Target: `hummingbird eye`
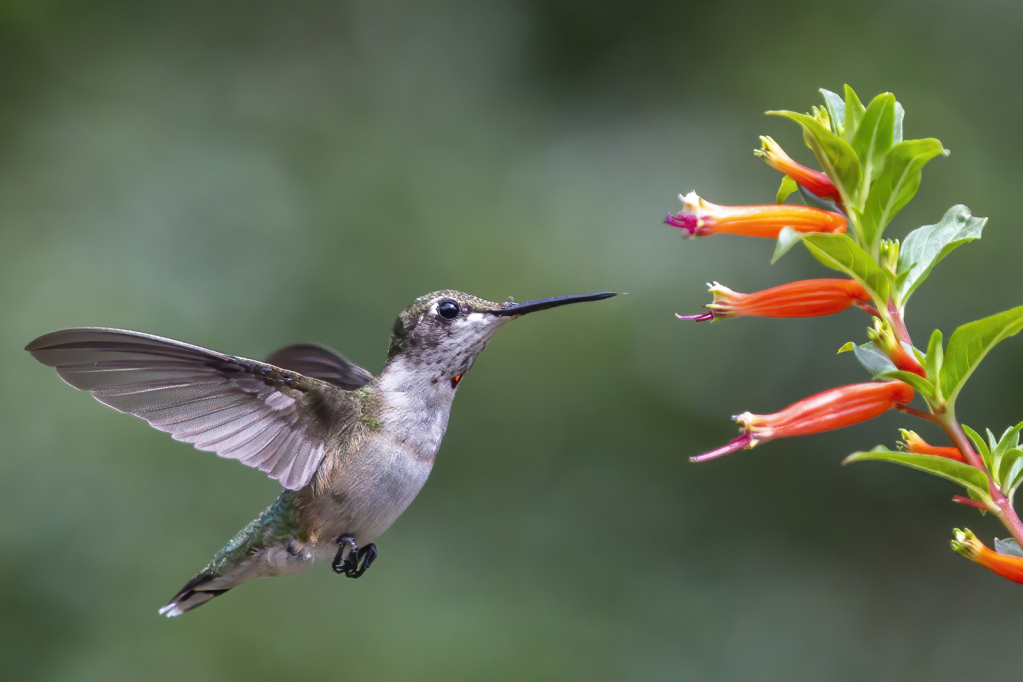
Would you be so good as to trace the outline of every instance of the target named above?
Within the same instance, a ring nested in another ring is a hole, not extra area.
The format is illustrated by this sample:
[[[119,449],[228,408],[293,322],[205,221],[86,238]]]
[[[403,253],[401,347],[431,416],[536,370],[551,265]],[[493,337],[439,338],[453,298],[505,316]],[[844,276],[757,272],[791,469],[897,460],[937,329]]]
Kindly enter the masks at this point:
[[[456,318],[461,313],[461,309],[456,301],[448,299],[441,302],[438,307],[438,311],[442,318],[450,320]]]

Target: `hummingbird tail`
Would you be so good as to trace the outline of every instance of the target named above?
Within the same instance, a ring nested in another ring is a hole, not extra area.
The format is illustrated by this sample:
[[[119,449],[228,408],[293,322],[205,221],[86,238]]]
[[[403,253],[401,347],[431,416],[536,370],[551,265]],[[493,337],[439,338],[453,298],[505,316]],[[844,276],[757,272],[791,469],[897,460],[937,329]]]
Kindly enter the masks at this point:
[[[175,617],[193,609],[228,591],[231,588],[213,589],[202,589],[202,586],[210,582],[216,577],[211,568],[207,567],[186,584],[166,605],[159,610],[159,614],[171,617]]]
[[[245,582],[259,577],[298,572],[310,566],[314,558],[294,550],[292,537],[293,513],[293,493],[286,490],[277,501],[239,532],[220,550],[215,554],[211,562],[184,586],[158,613],[171,617],[175,617],[193,609]]]

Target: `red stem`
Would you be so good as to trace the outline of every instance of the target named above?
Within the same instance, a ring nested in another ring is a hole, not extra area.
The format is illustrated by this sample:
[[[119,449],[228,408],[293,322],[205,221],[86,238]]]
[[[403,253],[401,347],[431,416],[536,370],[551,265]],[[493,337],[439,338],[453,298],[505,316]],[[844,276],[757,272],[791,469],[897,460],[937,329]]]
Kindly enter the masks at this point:
[[[990,510],[997,515],[1018,543],[1023,543],[1023,525],[1009,501],[996,486],[992,476],[987,470],[981,457],[975,453],[964,431],[953,415],[948,415],[939,422],[946,433],[964,456],[968,463],[988,475],[989,491],[992,500],[998,511]]]
[[[907,329],[900,313],[894,304],[891,299],[889,299],[887,312],[894,332],[899,339],[911,346],[913,345]]]
[[[926,412],[916,409],[904,404],[897,404],[896,409],[907,414],[918,417],[936,424],[942,427],[942,423],[934,413]]]
[[[1023,525],[1009,501],[996,485],[992,475],[987,469],[982,458],[974,451],[968,438],[953,414],[948,412],[928,413],[904,405],[897,408],[908,414],[920,417],[937,424],[943,429],[963,455],[966,461],[975,468],[986,473],[988,479],[989,493],[996,510],[991,510],[1002,522],[1016,540],[1023,546]],[[894,332],[898,338],[913,346],[901,315],[890,299],[887,311]],[[975,501],[956,496],[955,501],[969,505]],[[986,509],[986,505],[980,505]]]
[[[957,503],[977,508],[983,511],[988,511],[986,505],[979,501],[966,497],[958,495],[953,495],[952,501]]]

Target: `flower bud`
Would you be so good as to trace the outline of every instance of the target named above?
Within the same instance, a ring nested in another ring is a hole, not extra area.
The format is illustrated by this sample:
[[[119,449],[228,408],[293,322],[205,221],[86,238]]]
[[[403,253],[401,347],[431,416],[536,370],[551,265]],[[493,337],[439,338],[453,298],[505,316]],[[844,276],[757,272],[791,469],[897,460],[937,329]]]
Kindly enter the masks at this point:
[[[867,330],[867,335],[881,351],[885,353],[898,369],[911,372],[926,378],[926,372],[911,349],[897,339],[889,324],[875,318],[873,328]]]
[[[755,155],[763,159],[770,167],[787,175],[810,192],[819,197],[833,201],[839,209],[843,208],[841,194],[826,174],[806,167],[791,159],[778,143],[772,138],[768,136],[761,136],[762,149],[754,151]]]
[[[964,457],[957,447],[949,446],[937,446],[931,445],[924,441],[918,434],[913,431],[905,429],[899,429],[903,439],[899,444],[901,449],[908,453],[930,455],[955,460],[961,462],[965,462]]]

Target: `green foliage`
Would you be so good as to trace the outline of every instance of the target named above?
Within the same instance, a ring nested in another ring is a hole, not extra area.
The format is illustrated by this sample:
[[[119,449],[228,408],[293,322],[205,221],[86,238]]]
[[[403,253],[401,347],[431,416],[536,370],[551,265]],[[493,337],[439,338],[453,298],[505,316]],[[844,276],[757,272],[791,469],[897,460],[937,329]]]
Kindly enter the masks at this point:
[[[940,372],[943,362],[943,349],[942,342],[943,336],[940,330],[934,330],[931,335],[925,356],[922,363],[929,378],[935,387],[935,400],[939,403],[943,402],[943,391],[940,379]]]
[[[770,262],[773,264],[792,248],[796,244],[802,241],[803,234],[790,227],[786,226],[779,233],[775,249]]]
[[[940,382],[946,400],[951,407],[963,385],[992,347],[1002,340],[1018,333],[1023,327],[1023,305],[964,325],[955,330],[948,344],[942,364]]]
[[[880,173],[886,157],[894,144],[895,97],[890,92],[876,96],[867,107],[853,138],[851,144],[863,168],[863,184],[868,187]]]
[[[995,546],[995,551],[1001,554],[1009,556],[1014,556],[1019,558],[1023,558],[1023,550],[1015,540],[1010,538],[1004,540],[995,538],[994,544]]]
[[[972,442],[977,452],[981,457],[985,464],[986,470],[991,471],[991,449],[981,436],[970,427],[964,424],[962,426],[964,431]]]
[[[847,274],[860,282],[871,296],[879,309],[885,309],[888,300],[890,285],[890,277],[866,251],[845,234],[810,233],[803,235],[802,241],[813,256],[827,267]]]
[[[934,384],[928,379],[911,372],[898,369],[884,372],[874,377],[880,380],[899,380],[912,386],[914,390],[929,398],[934,398],[936,391]]]
[[[825,101],[825,105],[828,112],[831,125],[831,129],[836,135],[844,136],[846,113],[846,104],[842,97],[838,94],[825,89],[819,90]],[[850,139],[846,138],[847,142]]]
[[[948,153],[936,139],[903,141],[904,109],[890,92],[877,95],[865,108],[852,88],[846,85],[844,100],[830,90],[820,90],[826,104],[823,109],[815,108],[814,115],[800,114],[788,111],[770,111],[766,113],[786,117],[800,124],[803,129],[804,140],[842,196],[855,238],[868,252],[876,256],[878,244],[885,228],[902,207],[914,196],[919,186],[923,166],[934,156]],[[786,197],[792,192],[791,185],[783,183]]]
[[[977,432],[963,424],[964,430],[983,459],[986,467],[996,485],[1008,499],[1012,502],[1016,490],[1023,481],[1023,451],[1019,446],[1019,435],[1023,427],[1023,421],[1005,431],[1000,438],[996,439],[989,429],[987,432],[987,443]]]
[[[902,207],[915,195],[920,185],[923,166],[931,159],[939,155],[947,156],[949,152],[943,148],[937,139],[929,139],[904,141],[892,147],[877,178],[870,187],[860,217],[865,247],[872,251],[880,239],[885,228]]]
[[[871,460],[892,462],[941,477],[963,486],[976,499],[984,501],[990,500],[988,484],[988,478],[985,473],[963,462],[938,456],[891,451],[881,445],[870,451],[853,453],[844,460],[843,464]]]
[[[839,349],[839,353],[848,351],[852,351],[859,362],[870,374],[872,378],[891,372],[898,371],[893,362],[879,349],[871,342],[861,345],[857,345],[852,342],[849,342]]]
[[[781,204],[785,202],[789,195],[799,190],[799,186],[794,179],[787,175],[784,175],[776,196],[776,203]]]
[[[845,113],[844,119],[845,123],[844,130],[845,139],[850,142],[854,134],[858,128],[865,112],[865,108],[854,91],[849,85],[845,85],[844,89],[845,95],[844,107]]]
[[[904,107],[896,100],[895,107],[895,113],[893,131],[893,144],[897,145],[903,141],[903,133]]]
[[[937,224],[923,226],[915,230],[908,235],[901,246],[898,261],[895,300],[897,305],[902,308],[913,292],[927,277],[935,265],[957,247],[970,241],[980,238],[987,219],[972,216],[968,208],[962,205],[956,205],[949,209]]]

